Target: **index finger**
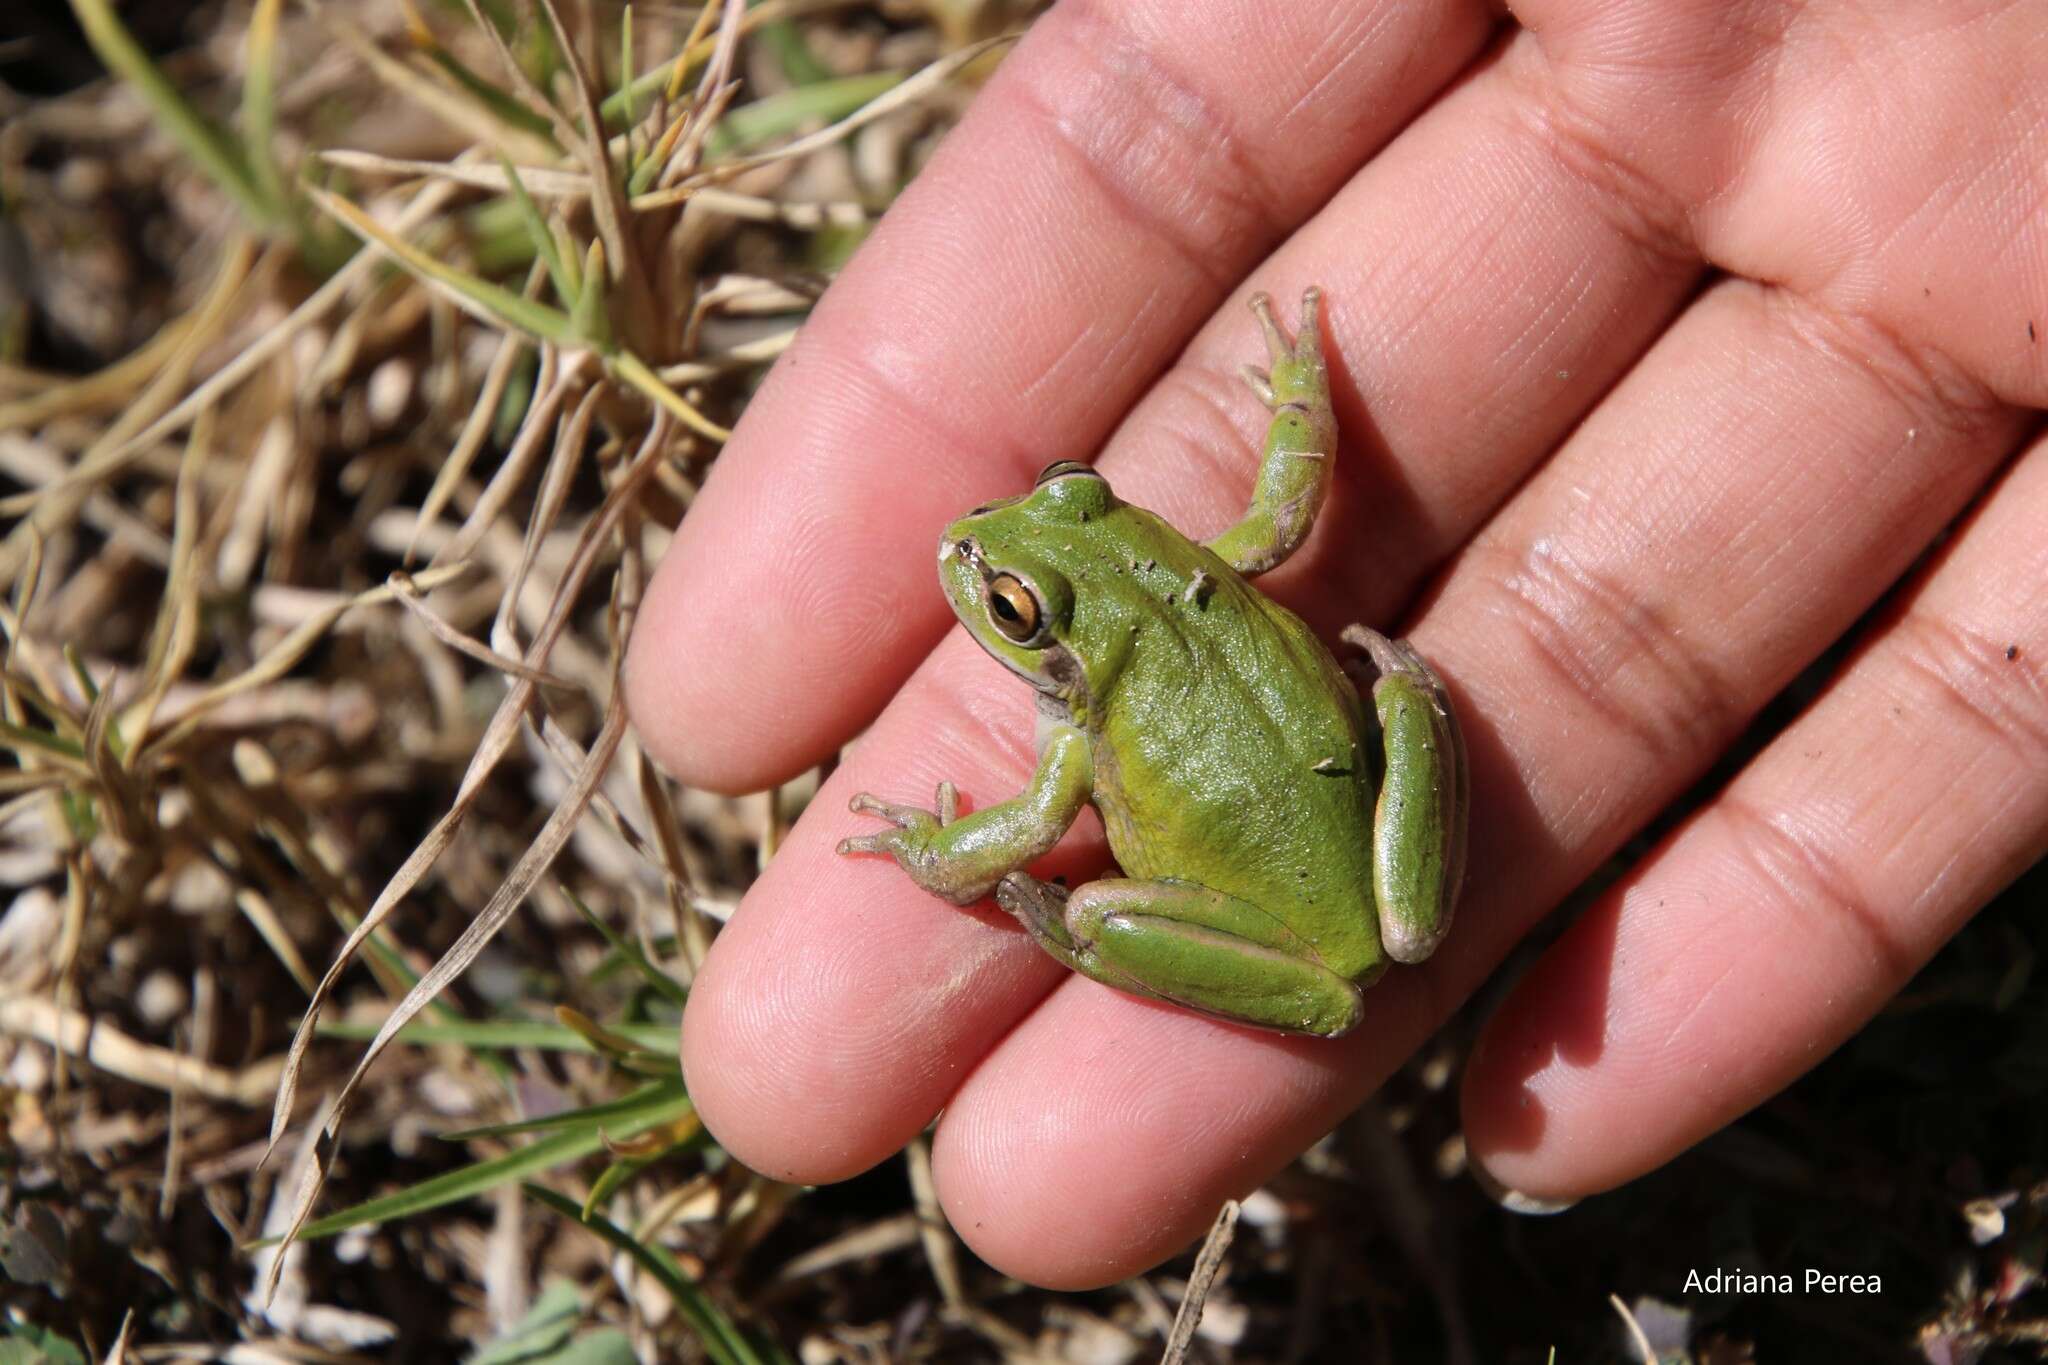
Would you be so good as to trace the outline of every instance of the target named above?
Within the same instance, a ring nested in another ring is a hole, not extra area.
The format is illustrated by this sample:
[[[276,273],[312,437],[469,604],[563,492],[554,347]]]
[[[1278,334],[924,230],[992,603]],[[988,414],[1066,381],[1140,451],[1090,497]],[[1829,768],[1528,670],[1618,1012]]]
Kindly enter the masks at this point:
[[[1471,0],[1422,5],[1353,2],[1336,11],[1244,0],[1152,0],[1110,7],[1067,0],[1038,23],[838,280],[753,401],[650,584],[628,662],[629,701],[645,745],[684,782],[731,792],[767,786],[814,762],[872,717],[951,619],[930,585],[929,549],[946,519],[1056,457],[1088,454],[1237,282],[1470,59],[1488,35],[1491,13]]]

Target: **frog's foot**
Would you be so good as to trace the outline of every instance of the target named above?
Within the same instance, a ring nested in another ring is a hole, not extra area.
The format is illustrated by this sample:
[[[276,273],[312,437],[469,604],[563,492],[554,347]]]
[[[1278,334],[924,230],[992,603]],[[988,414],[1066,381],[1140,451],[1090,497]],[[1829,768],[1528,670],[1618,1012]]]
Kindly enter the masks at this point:
[[[1406,640],[1390,637],[1355,622],[1340,633],[1340,642],[1358,653],[1342,660],[1345,670],[1362,692],[1372,693],[1380,682],[1391,676],[1413,677],[1448,709],[1444,685],[1432,665]],[[1365,671],[1368,662],[1372,671]]]
[[[935,810],[884,801],[866,792],[857,793],[850,799],[849,808],[855,814],[874,814],[892,823],[896,829],[842,839],[836,848],[838,853],[895,853],[904,840],[903,834],[926,834],[954,823],[957,818],[958,792],[952,783],[943,781],[938,784],[935,795]]]
[[[1260,290],[1248,301],[1264,333],[1271,368],[1269,372],[1248,364],[1240,370],[1247,383],[1266,406],[1277,410],[1290,405],[1329,404],[1319,319],[1321,291],[1312,285],[1303,292],[1301,319],[1296,337],[1290,341],[1274,317],[1270,295]]]
[[[1373,821],[1373,887],[1383,945],[1394,960],[1413,964],[1429,957],[1448,931],[1463,878],[1466,858],[1469,784],[1466,749],[1449,696],[1437,671],[1408,643],[1355,624],[1342,632],[1341,641],[1367,655],[1370,671],[1357,659],[1345,660],[1346,671],[1370,698],[1379,724],[1385,767]]]
[[[1064,914],[1071,894],[1067,887],[1044,881],[1022,872],[1011,872],[998,883],[995,894],[998,905],[1013,916],[1045,951],[1075,970],[1084,970],[1076,956],[1076,947],[1067,930]]]

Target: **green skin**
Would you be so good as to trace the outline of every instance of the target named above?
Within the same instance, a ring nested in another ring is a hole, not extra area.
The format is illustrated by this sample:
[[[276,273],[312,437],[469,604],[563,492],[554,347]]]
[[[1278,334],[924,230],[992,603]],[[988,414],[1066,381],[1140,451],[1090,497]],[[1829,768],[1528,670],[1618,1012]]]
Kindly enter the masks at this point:
[[[1024,793],[961,818],[952,784],[940,784],[935,812],[856,795],[851,809],[884,817],[894,827],[842,841],[839,852],[890,854],[921,888],[960,905],[993,894],[1052,956],[1095,980],[1246,1025],[1329,1037],[1347,1032],[1362,1017],[1362,992],[1394,961],[1425,960],[1447,932],[1463,870],[1466,820],[1464,747],[1440,679],[1408,645],[1353,626],[1342,638],[1363,653],[1352,677],[1304,623],[1246,581],[1284,561],[1304,539],[1326,494],[1336,439],[1314,289],[1307,290],[1295,341],[1276,325],[1265,294],[1251,300],[1270,349],[1271,374],[1246,367],[1248,383],[1273,412],[1249,515],[1221,536],[1198,546],[1154,514],[1116,499],[1105,479],[1075,462],[1049,466],[1030,493],[980,507],[947,528],[939,553],[941,583],[958,618],[988,652],[1038,691],[1038,766]],[[1055,845],[1087,803],[1096,805],[1122,874],[1068,890],[1021,871]]]

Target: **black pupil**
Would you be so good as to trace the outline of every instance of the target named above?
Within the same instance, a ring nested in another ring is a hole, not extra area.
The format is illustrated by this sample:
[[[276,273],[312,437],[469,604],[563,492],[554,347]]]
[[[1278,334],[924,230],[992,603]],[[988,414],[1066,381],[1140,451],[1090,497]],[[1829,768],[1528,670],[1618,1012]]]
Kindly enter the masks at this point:
[[[999,617],[1008,622],[1017,622],[1022,618],[1008,597],[999,594],[992,597],[992,608]]]

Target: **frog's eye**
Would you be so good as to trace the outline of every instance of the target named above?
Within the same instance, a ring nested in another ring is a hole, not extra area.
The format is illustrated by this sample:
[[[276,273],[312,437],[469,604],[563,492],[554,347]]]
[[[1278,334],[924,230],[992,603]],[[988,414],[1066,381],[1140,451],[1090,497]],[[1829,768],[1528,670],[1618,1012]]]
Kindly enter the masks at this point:
[[[1040,472],[1035,481],[1035,487],[1042,487],[1053,480],[1073,475],[1100,477],[1091,467],[1081,462],[1070,460],[1063,460],[1048,465]]]
[[[1031,587],[1013,574],[1000,573],[988,581],[987,600],[989,616],[996,629],[1007,638],[1018,643],[1027,643],[1038,633],[1043,617],[1041,604]]]

